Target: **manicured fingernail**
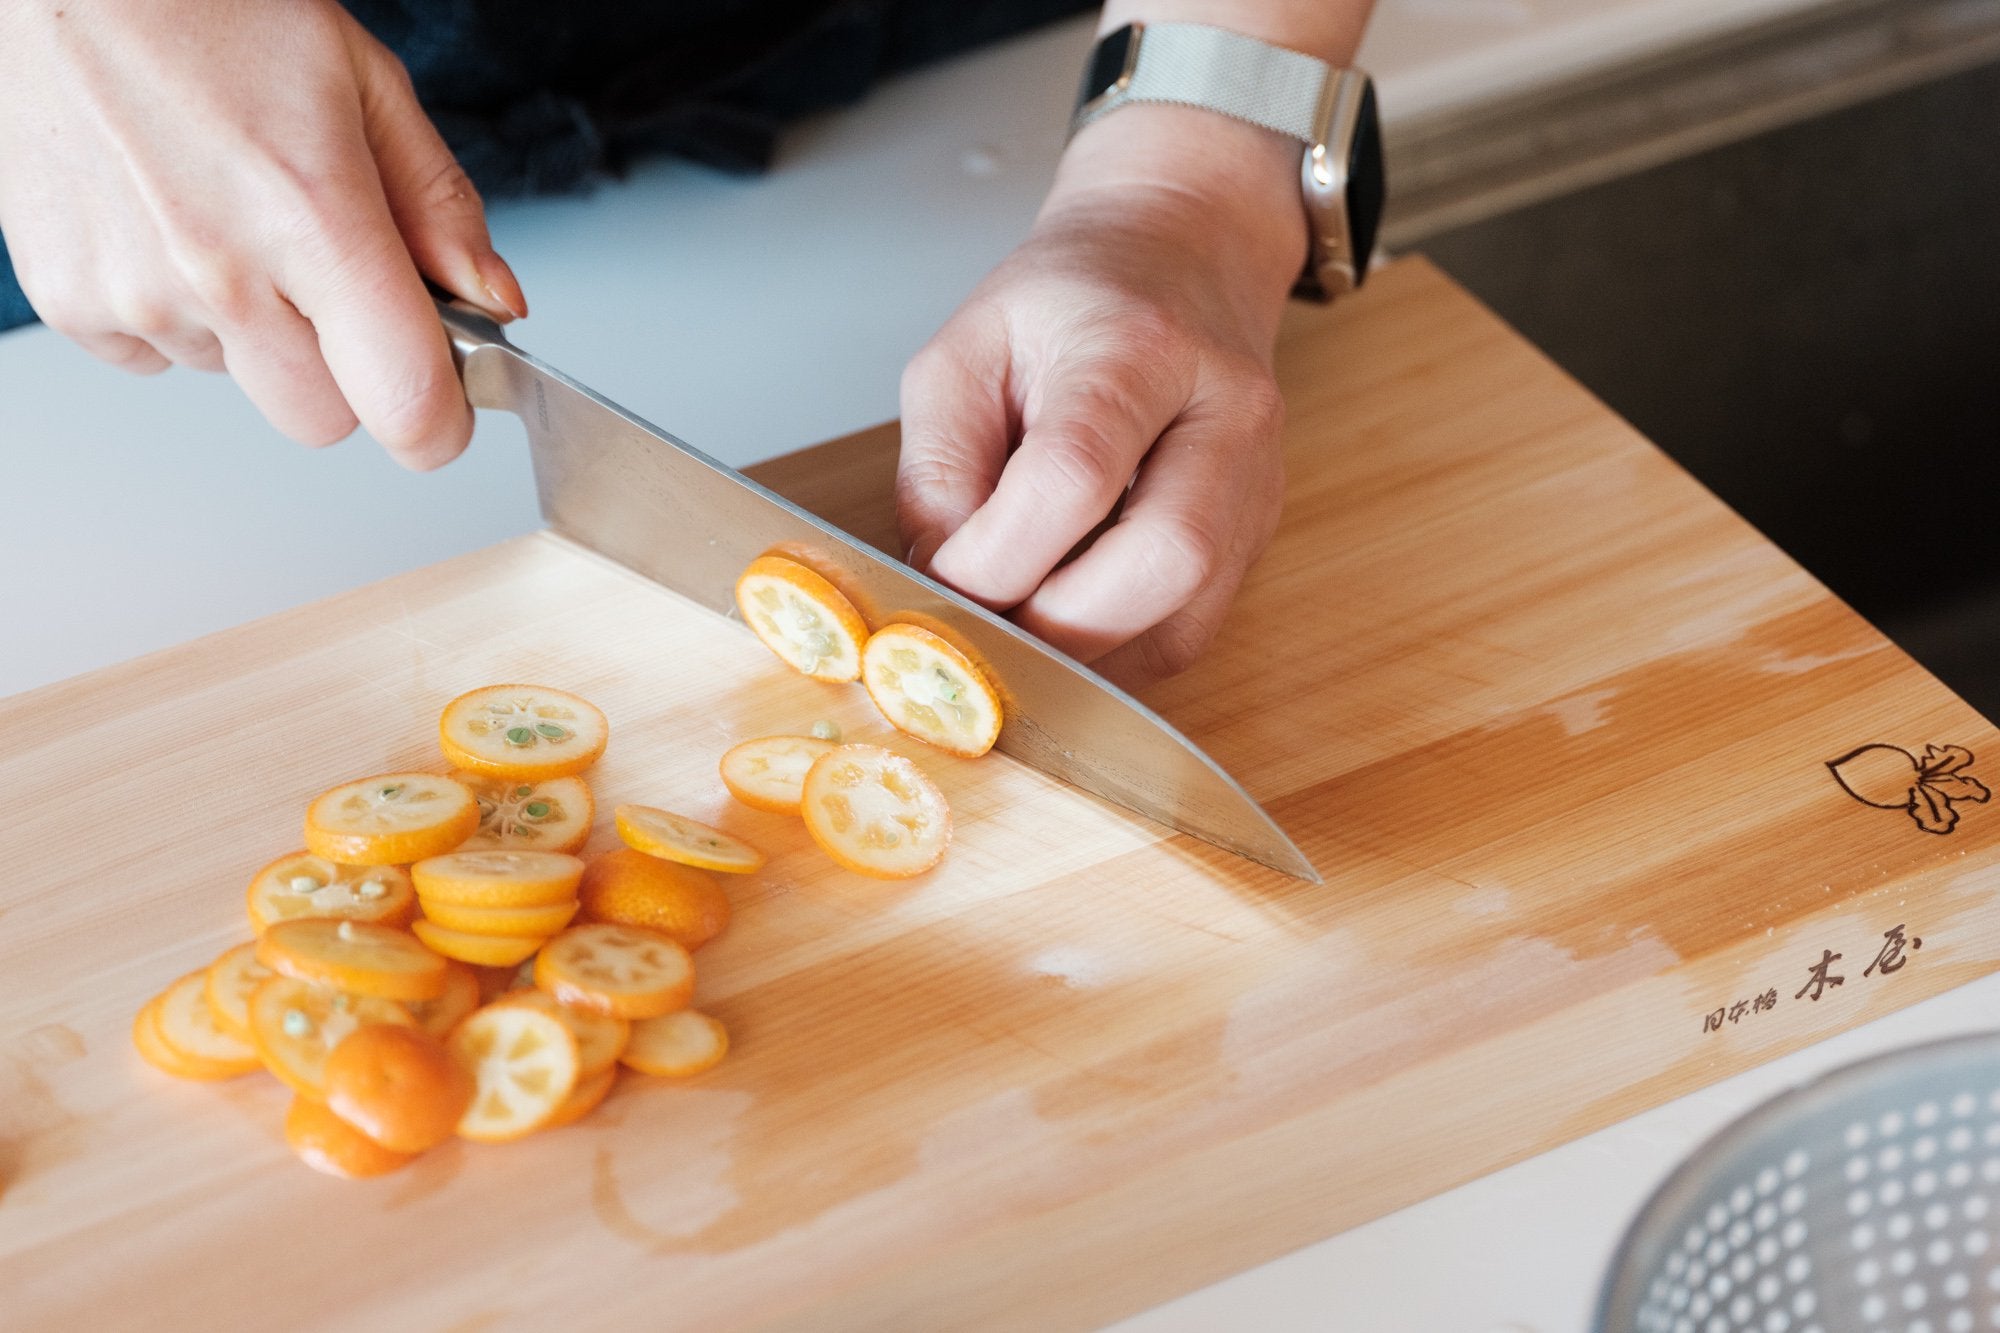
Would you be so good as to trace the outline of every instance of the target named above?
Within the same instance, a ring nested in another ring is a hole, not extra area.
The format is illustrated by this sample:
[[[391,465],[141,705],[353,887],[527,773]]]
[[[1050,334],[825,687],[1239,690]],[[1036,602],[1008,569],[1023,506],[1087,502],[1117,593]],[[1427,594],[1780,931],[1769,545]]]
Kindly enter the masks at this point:
[[[489,251],[475,260],[482,285],[497,307],[518,319],[527,317],[528,312],[526,299],[512,270],[498,254]]]

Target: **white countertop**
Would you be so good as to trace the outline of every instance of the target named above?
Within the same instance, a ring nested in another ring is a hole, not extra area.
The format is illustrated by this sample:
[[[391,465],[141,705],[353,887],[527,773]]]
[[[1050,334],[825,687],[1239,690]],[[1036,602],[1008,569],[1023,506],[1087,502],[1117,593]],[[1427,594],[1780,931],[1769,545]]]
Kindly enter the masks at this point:
[[[737,465],[892,418],[901,365],[1026,229],[1054,160],[1088,29],[1073,23],[883,89],[863,106],[797,132],[776,175],[746,182],[663,164],[588,198],[501,206],[493,230],[535,304],[519,341],[634,410]],[[429,477],[401,473],[364,438],[312,453],[278,439],[224,380],[181,372],[143,381],[106,369],[39,328],[0,337],[0,450],[9,482],[0,549],[0,695],[43,684],[478,547],[538,526],[519,426],[487,413],[469,456]],[[1711,1130],[1780,1087],[1864,1053],[1989,1025],[2000,1008],[2000,979],[1990,977],[1224,1282],[1119,1325],[1130,1333],[1237,1328],[1395,1333],[1571,1333],[1584,1328],[1605,1260],[1646,1192]],[[1363,59],[1379,74],[1386,117],[1426,113],[1816,0],[1384,0]]]

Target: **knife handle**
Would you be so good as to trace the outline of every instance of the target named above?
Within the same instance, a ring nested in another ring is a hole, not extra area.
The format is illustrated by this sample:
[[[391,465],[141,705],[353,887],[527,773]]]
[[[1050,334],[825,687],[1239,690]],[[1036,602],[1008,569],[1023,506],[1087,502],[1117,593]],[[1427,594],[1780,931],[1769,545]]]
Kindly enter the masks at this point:
[[[433,296],[451,346],[453,358],[465,388],[468,401],[473,407],[517,411],[517,399],[513,389],[512,366],[519,361],[520,352],[505,336],[499,324],[477,309],[458,301]]]

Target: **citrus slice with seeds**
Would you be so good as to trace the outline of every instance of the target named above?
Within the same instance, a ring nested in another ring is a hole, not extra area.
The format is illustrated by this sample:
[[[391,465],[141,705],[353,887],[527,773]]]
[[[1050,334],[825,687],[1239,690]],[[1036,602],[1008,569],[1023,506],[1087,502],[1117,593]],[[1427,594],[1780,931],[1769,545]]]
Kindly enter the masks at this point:
[[[555,905],[574,899],[586,863],[568,853],[510,850],[458,851],[417,862],[410,869],[417,893],[426,906],[437,901],[465,907],[495,908]]]
[[[765,854],[745,841],[703,823],[664,810],[642,805],[619,805],[614,813],[618,833],[628,847],[647,855],[703,869],[727,873],[749,873],[765,864]]]
[[[473,1096],[473,1078],[439,1039],[419,1028],[380,1024],[359,1026],[330,1052],[324,1066],[327,1108],[381,1146],[403,1153],[418,1153],[451,1139]]]
[[[723,931],[732,919],[731,901],[713,875],[622,846],[591,860],[579,889],[583,921],[630,925],[660,932],[693,952]]]
[[[218,1026],[246,1043],[250,1042],[249,1003],[258,986],[275,974],[255,958],[256,945],[254,941],[229,949],[211,964],[204,977],[204,997]]]
[[[619,1060],[639,1072],[654,1076],[689,1077],[713,1067],[723,1059],[729,1046],[727,1031],[716,1018],[691,1010],[683,1010],[633,1023],[631,1036]]]
[[[560,1110],[578,1082],[579,1054],[575,1038],[557,1016],[525,1005],[501,1003],[471,1013],[451,1034],[448,1046],[476,1083],[473,1099],[456,1127],[460,1136],[484,1143],[517,1139],[546,1125]]]
[[[605,715],[588,701],[568,692],[533,684],[500,684],[469,691],[448,703],[440,718],[440,736],[445,758],[457,768],[526,783],[574,775],[590,767],[603,753],[610,733]]]
[[[862,874],[883,878],[906,878],[929,871],[943,856],[951,838],[950,812],[944,796],[915,763],[884,748],[852,743],[829,752],[814,763],[803,784],[802,816],[812,837],[838,864]]]
[[[154,1068],[175,1077],[206,1081],[235,1076],[231,1074],[212,1072],[207,1066],[192,1060],[169,1047],[159,1033],[157,1018],[161,998],[156,996],[141,1008],[135,1016],[131,1031],[134,1047],[145,1061]]]
[[[423,945],[442,957],[480,966],[502,967],[520,964],[532,956],[546,940],[544,936],[516,937],[472,933],[444,927],[431,920],[420,919],[412,924],[412,929]]]
[[[605,1100],[616,1081],[619,1067],[614,1063],[593,1074],[583,1076],[564,1103],[542,1128],[555,1129],[574,1123],[586,1116]]]
[[[587,1079],[616,1064],[628,1040],[632,1024],[626,1020],[587,1011],[564,1004],[547,991],[525,990],[507,995],[496,1003],[524,1004],[555,1016],[567,1026],[579,1045],[579,1079]]]
[[[530,781],[490,776],[460,769],[450,775],[473,792],[481,813],[478,831],[462,845],[464,850],[508,849],[574,853],[587,841],[594,817],[594,800],[583,778],[572,776]]]
[[[258,940],[257,959],[276,973],[359,995],[398,1000],[436,999],[445,992],[448,962],[405,930],[347,920],[306,918],[273,924]]]
[[[899,730],[953,754],[969,758],[985,754],[994,745],[1003,723],[1000,700],[980,670],[946,640],[917,625],[889,624],[870,637],[863,653],[863,682],[883,716]]]
[[[400,865],[448,852],[463,843],[479,826],[478,804],[469,790],[452,779],[434,774],[409,772],[381,775],[336,786],[314,800],[307,811],[304,840],[310,853],[343,864],[370,866]]]
[[[818,573],[791,559],[766,555],[752,562],[739,578],[735,591],[737,603],[747,625],[781,660],[809,677],[828,682],[853,681],[861,675],[861,650],[868,633],[864,622],[851,603],[835,586]]]
[[[252,996],[250,1011],[252,1041],[266,1068],[296,1091],[314,1099],[324,1097],[324,1067],[327,1056],[335,1046],[362,1024],[414,1025],[416,1021],[408,1009],[396,1001],[350,994],[285,976],[276,976],[263,983]]]
[[[546,942],[536,960],[535,983],[567,1005],[614,1017],[645,1018],[684,1008],[693,994],[694,970],[689,952],[675,941],[655,931],[625,925],[600,923],[573,927]]]
[[[480,1005],[481,1001],[479,976],[471,966],[455,961],[448,964],[445,991],[433,1000],[407,1002],[405,1006],[420,1027],[433,1036],[442,1038],[467,1014]]]
[[[254,931],[260,933],[277,921],[309,917],[341,918],[395,926],[406,924],[415,914],[415,900],[410,879],[400,867],[389,865],[347,865],[302,851],[275,860],[259,871],[250,883],[247,895],[248,914]]]
[[[285,1139],[299,1159],[317,1171],[342,1179],[360,1179],[388,1174],[408,1164],[417,1154],[400,1152],[381,1145],[344,1120],[315,1098],[299,1094],[293,1098],[285,1119]]]
[[[816,759],[835,747],[832,741],[796,736],[768,736],[745,741],[726,752],[720,762],[720,776],[734,798],[756,809],[793,816],[800,813],[801,789],[805,774]]]
[[[504,907],[468,907],[434,899],[427,900],[424,905],[425,919],[448,930],[487,936],[543,939],[562,930],[577,912],[579,903],[573,898],[567,901],[544,906]]]

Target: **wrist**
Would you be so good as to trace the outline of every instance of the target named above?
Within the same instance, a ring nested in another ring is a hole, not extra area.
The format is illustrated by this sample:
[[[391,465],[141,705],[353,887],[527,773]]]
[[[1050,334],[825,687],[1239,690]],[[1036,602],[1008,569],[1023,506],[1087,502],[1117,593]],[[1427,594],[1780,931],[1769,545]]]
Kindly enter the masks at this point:
[[[1279,309],[1302,271],[1309,248],[1309,235],[1300,192],[1301,145],[1283,135],[1200,108],[1137,103],[1117,110],[1079,131],[1063,155],[1041,217],[1106,203],[1149,208],[1185,221],[1212,255],[1236,268],[1250,295]]]

